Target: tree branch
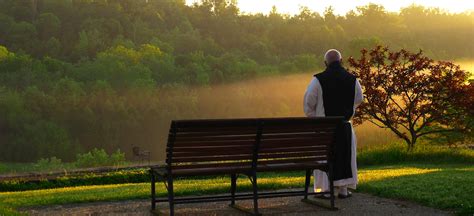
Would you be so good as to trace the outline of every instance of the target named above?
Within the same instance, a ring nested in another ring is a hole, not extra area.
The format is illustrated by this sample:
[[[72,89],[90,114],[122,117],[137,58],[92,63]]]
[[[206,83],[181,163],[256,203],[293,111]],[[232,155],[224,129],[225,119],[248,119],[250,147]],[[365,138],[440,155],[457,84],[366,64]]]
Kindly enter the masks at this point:
[[[439,133],[453,132],[458,131],[462,131],[464,130],[456,129],[440,129],[438,130],[434,130],[421,133],[418,134],[418,138],[419,137],[430,134]]]

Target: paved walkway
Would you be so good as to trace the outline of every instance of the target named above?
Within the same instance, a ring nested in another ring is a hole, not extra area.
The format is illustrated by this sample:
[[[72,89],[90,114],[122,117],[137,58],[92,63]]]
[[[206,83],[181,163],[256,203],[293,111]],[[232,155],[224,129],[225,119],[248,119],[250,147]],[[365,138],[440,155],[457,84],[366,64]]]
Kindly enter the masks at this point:
[[[392,215],[452,215],[452,213],[422,206],[409,202],[382,198],[360,193],[354,193],[352,198],[344,199],[336,199],[336,206],[340,209],[337,211],[332,211],[316,206],[301,202],[299,197],[264,199],[259,201],[261,213],[265,215],[359,215],[381,215],[385,216]],[[149,210],[150,206],[149,200],[134,200],[132,201],[104,202],[77,204],[73,204],[26,209],[24,210],[31,215],[152,215]],[[175,210],[176,215],[246,215],[227,206],[229,202],[214,202],[208,203],[186,204],[176,205]],[[236,202],[243,207],[251,208],[252,204],[250,200]],[[167,209],[167,204],[161,203],[157,207],[163,209],[163,213],[168,213]]]

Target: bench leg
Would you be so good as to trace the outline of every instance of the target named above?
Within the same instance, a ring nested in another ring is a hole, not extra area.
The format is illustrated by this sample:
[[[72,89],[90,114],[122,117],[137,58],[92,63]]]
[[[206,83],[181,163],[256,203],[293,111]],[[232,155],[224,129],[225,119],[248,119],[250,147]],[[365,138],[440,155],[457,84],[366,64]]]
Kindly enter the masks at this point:
[[[235,205],[235,199],[236,187],[237,175],[235,174],[231,174],[231,206],[234,205]]]
[[[308,190],[310,183],[310,179],[312,172],[311,170],[306,170],[305,193],[305,198],[300,201],[313,205],[315,205],[321,207],[326,208],[330,210],[337,210],[337,209],[334,204],[334,200],[335,198],[334,193],[334,189],[333,182],[332,173],[328,171],[328,179],[330,183],[330,189],[331,197],[330,195],[331,200],[330,201],[330,205],[327,204],[327,202],[321,202],[318,200],[310,199],[306,198],[308,197]]]
[[[169,177],[168,178],[168,197],[170,212],[170,216],[173,216],[174,214],[174,199],[173,184],[173,180],[171,176]]]
[[[330,187],[330,200],[331,208],[335,208],[335,202],[334,187],[334,183],[333,168],[331,164],[330,163],[329,168],[328,175]]]
[[[155,186],[156,180],[155,176],[153,172],[154,171],[150,171],[151,179],[151,202],[152,210],[155,210],[156,208],[156,201],[155,203],[156,197]]]
[[[258,194],[257,181],[257,177],[255,172],[252,177],[253,191],[254,210],[254,215],[261,215],[259,214],[258,205]]]
[[[256,173],[254,174],[247,175],[249,179],[252,184],[253,190],[253,194],[254,206],[253,210],[251,209],[245,208],[236,204],[235,203],[236,181],[237,183],[237,174],[231,174],[231,203],[229,206],[235,209],[247,213],[245,214],[256,215],[261,215],[258,211],[258,195],[257,180]]]
[[[305,183],[305,192],[304,199],[308,199],[308,191],[310,183],[311,175],[311,173],[312,175],[311,170],[306,170]]]

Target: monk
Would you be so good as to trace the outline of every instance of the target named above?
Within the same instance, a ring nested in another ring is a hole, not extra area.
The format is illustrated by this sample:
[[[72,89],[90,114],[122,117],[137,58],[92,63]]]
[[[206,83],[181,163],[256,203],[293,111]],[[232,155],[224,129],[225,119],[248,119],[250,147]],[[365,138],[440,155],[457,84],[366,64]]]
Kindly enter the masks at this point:
[[[311,117],[338,116],[344,116],[345,120],[349,121],[345,130],[347,135],[341,135],[346,138],[347,149],[336,148],[336,155],[339,155],[338,161],[342,161],[341,156],[347,161],[347,170],[335,170],[336,175],[343,172],[342,179],[335,178],[334,184],[338,198],[346,198],[351,196],[351,192],[347,188],[355,189],[358,181],[357,176],[356,149],[356,137],[350,121],[355,112],[357,106],[361,104],[363,100],[361,85],[354,75],[350,74],[342,65],[342,55],[338,50],[330,49],[325,54],[324,59],[326,68],[323,72],[316,74],[310,83],[304,96],[304,111],[306,116]],[[318,170],[314,170],[314,188],[315,192],[329,192],[329,185],[328,176],[325,172]],[[319,198],[329,198],[330,194],[325,194]],[[343,150],[348,153],[337,154]]]

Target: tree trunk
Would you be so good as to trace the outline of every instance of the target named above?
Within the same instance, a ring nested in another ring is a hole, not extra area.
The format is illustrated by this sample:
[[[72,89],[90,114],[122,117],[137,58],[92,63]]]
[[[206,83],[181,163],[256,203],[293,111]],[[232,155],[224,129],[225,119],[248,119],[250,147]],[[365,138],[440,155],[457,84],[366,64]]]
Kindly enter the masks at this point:
[[[405,140],[405,141],[407,145],[407,150],[408,152],[412,152],[414,148],[415,142],[412,140]]]

